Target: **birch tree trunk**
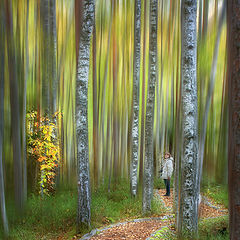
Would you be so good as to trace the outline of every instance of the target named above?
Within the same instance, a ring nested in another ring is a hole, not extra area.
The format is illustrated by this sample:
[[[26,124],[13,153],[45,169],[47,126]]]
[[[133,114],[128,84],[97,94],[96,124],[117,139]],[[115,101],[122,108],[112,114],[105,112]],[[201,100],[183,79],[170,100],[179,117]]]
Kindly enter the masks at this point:
[[[4,62],[5,53],[4,55],[5,43],[5,23],[4,10],[4,6],[2,3],[0,6],[0,59],[0,193],[1,193],[0,197],[0,201],[1,215],[4,233],[7,237],[9,231],[8,228],[8,223],[6,211],[5,200],[4,180],[3,167],[3,159],[2,161],[3,153],[3,147],[4,119],[4,68],[5,60]]]
[[[183,0],[181,8],[181,33],[182,31],[181,49],[182,53],[181,60],[182,96],[182,115],[183,145],[182,152],[181,173],[180,200],[179,221],[179,226],[178,228],[180,236],[184,236],[189,233],[192,238],[197,234],[198,220],[198,201],[197,182],[198,158],[198,125],[197,127],[198,119],[197,96],[197,73],[196,75],[197,53],[196,28],[197,0]]]
[[[138,158],[139,136],[139,92],[140,70],[140,58],[141,44],[140,46],[141,40],[141,0],[135,0],[135,4],[134,35],[134,50],[133,83],[133,110],[132,133],[132,151],[131,174],[130,172],[131,180],[131,194],[135,197],[137,193],[138,171]]]
[[[240,233],[240,126],[239,122],[240,116],[240,96],[239,66],[240,57],[239,53],[240,23],[240,18],[239,14],[240,8],[240,1],[229,0],[227,3],[227,34],[228,56],[227,72],[228,86],[229,109],[228,150],[228,175],[229,197],[229,212],[230,232],[230,239],[239,239]]]
[[[85,0],[83,4],[83,18],[80,33],[79,55],[78,62],[78,69],[76,83],[76,127],[77,149],[78,175],[78,202],[77,225],[77,232],[83,227],[90,227],[90,187],[89,162],[88,132],[88,92],[89,68],[90,42],[93,28],[94,16],[95,4],[94,0]]]
[[[150,16],[149,39],[149,78],[147,99],[146,116],[146,120],[145,143],[145,153],[144,166],[143,189],[143,198],[142,207],[143,213],[148,213],[151,209],[151,202],[153,194],[153,132],[154,112],[155,90],[155,85],[157,77],[157,34],[158,12],[158,0],[150,0]]]

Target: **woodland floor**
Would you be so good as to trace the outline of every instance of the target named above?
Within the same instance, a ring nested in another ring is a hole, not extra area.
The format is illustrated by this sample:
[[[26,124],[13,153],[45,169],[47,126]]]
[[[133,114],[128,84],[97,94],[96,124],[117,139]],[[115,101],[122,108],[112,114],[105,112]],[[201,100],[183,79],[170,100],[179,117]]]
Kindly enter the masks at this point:
[[[144,219],[129,221],[109,226],[102,229],[98,229],[92,232],[88,235],[83,236],[81,239],[102,240],[121,240],[125,239],[130,240],[134,240],[138,239],[141,240],[150,238],[156,231],[165,226],[171,226],[174,222],[174,217],[172,212],[173,200],[173,194],[171,190],[171,197],[162,196],[165,194],[165,190],[161,189],[155,192],[155,196],[161,201],[163,202],[165,207],[166,211],[163,215],[156,218]],[[202,201],[200,205],[199,213],[201,218],[212,218],[222,216],[228,214],[228,210],[222,205],[216,204],[213,200],[206,196],[202,196]]]

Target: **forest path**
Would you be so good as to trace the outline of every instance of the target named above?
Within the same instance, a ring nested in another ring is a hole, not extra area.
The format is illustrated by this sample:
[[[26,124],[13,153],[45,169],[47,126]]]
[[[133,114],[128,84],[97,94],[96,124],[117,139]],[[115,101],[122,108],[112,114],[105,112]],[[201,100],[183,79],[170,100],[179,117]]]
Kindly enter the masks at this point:
[[[83,236],[80,240],[89,240],[87,239],[96,240],[124,240],[122,239],[130,240],[134,240],[138,239],[140,240],[147,239],[145,240],[156,239],[154,236],[157,233],[159,239],[164,239],[164,235],[169,230],[174,223],[174,215],[172,211],[173,207],[173,192],[171,191],[171,197],[162,196],[166,193],[164,189],[160,189],[158,190],[154,190],[154,198],[162,203],[164,207],[164,212],[162,216],[149,218],[137,219],[120,223],[115,224],[102,228],[92,230],[91,232]],[[228,214],[227,209],[220,205],[215,204],[213,200],[205,196],[202,197],[203,201],[200,205],[199,213],[201,218],[212,218],[217,217]]]

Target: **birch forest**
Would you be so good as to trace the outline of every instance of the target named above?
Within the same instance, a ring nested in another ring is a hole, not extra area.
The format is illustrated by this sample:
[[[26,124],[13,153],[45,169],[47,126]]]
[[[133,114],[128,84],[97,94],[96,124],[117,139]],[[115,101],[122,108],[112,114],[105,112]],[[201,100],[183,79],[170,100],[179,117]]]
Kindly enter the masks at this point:
[[[240,78],[239,72],[240,52],[240,2],[234,0],[0,0],[0,239],[19,240],[111,239],[115,240],[160,239],[225,239],[240,240]]]

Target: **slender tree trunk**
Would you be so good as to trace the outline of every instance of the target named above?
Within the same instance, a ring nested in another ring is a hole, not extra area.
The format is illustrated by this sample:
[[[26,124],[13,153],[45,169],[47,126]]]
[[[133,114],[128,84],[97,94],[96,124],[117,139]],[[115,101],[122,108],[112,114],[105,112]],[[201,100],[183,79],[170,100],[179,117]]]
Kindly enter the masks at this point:
[[[18,82],[16,68],[17,70],[16,61],[16,56],[15,47],[13,39],[13,29],[12,14],[12,10],[11,1],[5,0],[6,8],[7,43],[8,43],[7,50],[8,48],[8,63],[9,69],[10,91],[11,117],[11,128],[12,136],[13,150],[14,172],[15,199],[16,205],[21,212],[23,208],[23,189],[22,166],[21,148],[20,125],[20,116],[19,103]]]
[[[8,226],[8,221],[6,212],[5,199],[4,181],[3,160],[3,146],[4,138],[3,140],[4,132],[4,75],[5,63],[4,59],[5,55],[4,53],[5,47],[5,23],[4,8],[4,4],[1,4],[0,7],[0,193],[1,193],[0,197],[0,201],[1,215],[4,233],[5,236],[8,236],[8,231],[9,233]]]
[[[57,75],[56,66],[57,46],[57,41],[56,22],[56,0],[50,0],[49,3],[49,15],[50,35],[49,37],[50,41],[50,53],[49,60],[50,68],[51,84],[51,96],[51,114],[53,115],[57,110],[57,98],[58,86]]]
[[[76,111],[77,151],[78,173],[78,203],[77,226],[77,231],[80,231],[82,227],[90,227],[90,199],[90,185],[89,162],[88,133],[88,92],[89,70],[90,43],[92,32],[94,20],[95,0],[84,0],[83,7],[83,21],[82,21],[80,38],[79,51],[78,68],[76,84]]]
[[[145,130],[144,126],[145,112],[145,81],[146,63],[146,40],[147,16],[147,0],[144,0],[144,24],[143,49],[143,62],[142,81],[142,101],[141,105],[142,109],[141,120],[141,128],[140,153],[140,157],[139,176],[140,184],[142,184],[143,180],[143,170],[144,152],[144,136]]]
[[[197,234],[198,220],[198,199],[197,184],[198,156],[198,128],[197,124],[198,122],[197,93],[197,65],[197,52],[196,29],[197,1],[195,0],[183,0],[181,8],[181,19],[182,45],[181,49],[182,53],[181,58],[182,98],[182,111],[183,147],[182,152],[181,175],[180,203],[179,220],[179,225],[178,229],[181,236],[188,234],[193,238]]]
[[[22,132],[23,154],[23,185],[24,203],[27,199],[27,168],[26,143],[26,91],[27,83],[29,68],[29,57],[28,48],[29,50],[28,41],[28,32],[29,12],[29,0],[27,0],[27,8],[26,25],[25,44],[25,59],[26,57],[25,66],[25,74],[24,81],[23,100],[23,115],[22,128]]]
[[[138,158],[139,136],[139,92],[140,70],[140,62],[141,44],[140,46],[141,40],[141,0],[135,0],[134,31],[134,64],[133,69],[134,67],[133,78],[133,110],[132,133],[132,149],[131,174],[130,172],[131,180],[131,194],[135,197],[137,193],[138,173]]]
[[[40,17],[42,32],[42,36],[41,41],[45,43],[40,47],[41,55],[41,67],[42,77],[41,76],[42,83],[42,106],[41,110],[45,116],[49,114],[50,110],[50,75],[49,77],[50,71],[50,63],[49,59],[50,53],[50,38],[49,40],[50,32],[49,13],[49,9],[48,0],[41,0],[40,5]]]
[[[92,63],[93,75],[93,100],[93,150],[94,170],[94,187],[97,188],[99,183],[99,166],[98,168],[99,154],[98,147],[99,143],[98,138],[99,140],[98,131],[98,115],[99,117],[98,110],[98,100],[97,87],[98,89],[97,82],[96,63],[96,29],[95,22],[94,20],[93,33],[92,53],[93,65]]]
[[[209,0],[202,0],[204,1],[203,8],[203,19],[202,34],[202,38],[205,39],[207,34],[208,25],[208,21],[209,5]]]
[[[150,24],[149,29],[150,27],[149,34],[149,79],[147,100],[146,117],[145,143],[145,152],[144,167],[143,190],[143,198],[142,207],[143,213],[148,213],[151,209],[151,202],[153,194],[153,132],[154,112],[155,90],[155,85],[157,78],[157,36],[158,14],[158,0],[150,0]]]
[[[239,64],[240,58],[239,54],[240,22],[240,17],[239,13],[240,9],[240,1],[229,0],[227,3],[227,39],[228,59],[227,70],[228,88],[229,108],[228,151],[228,176],[229,198],[229,206],[230,238],[232,240],[239,239],[240,235],[240,127],[239,123],[240,115],[240,97]]]
[[[80,29],[82,25],[83,17],[83,0],[75,0],[75,38],[76,54],[76,63],[78,62],[79,48],[80,32],[81,31]],[[77,67],[77,64],[76,65]]]

